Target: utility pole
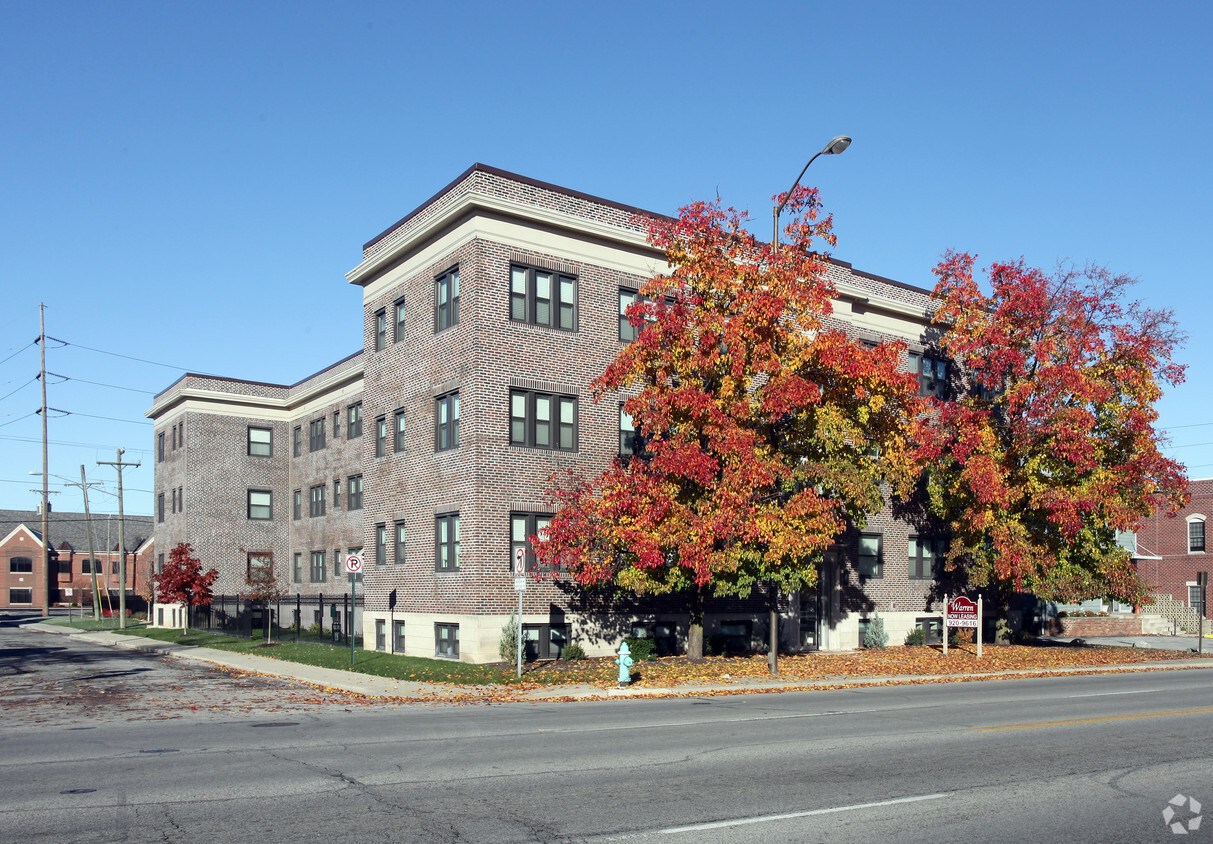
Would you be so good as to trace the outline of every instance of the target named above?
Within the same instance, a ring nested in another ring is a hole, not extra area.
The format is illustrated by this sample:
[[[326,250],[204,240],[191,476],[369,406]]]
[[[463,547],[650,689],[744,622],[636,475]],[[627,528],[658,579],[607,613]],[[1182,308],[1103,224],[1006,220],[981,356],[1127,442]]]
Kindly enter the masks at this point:
[[[40,302],[40,336],[39,340],[41,364],[40,371],[41,393],[42,451],[42,530],[44,590],[42,616],[48,618],[51,600],[51,592],[57,585],[57,572],[52,574],[50,565],[49,504],[48,423],[46,377],[45,334],[44,303]]]
[[[123,467],[140,467],[140,462],[125,463],[121,460],[125,450],[120,448],[117,451],[117,458],[116,462],[98,461],[98,465],[110,465],[116,467],[118,475],[119,542],[120,563],[119,568],[119,629],[126,629],[126,603],[125,596],[126,574],[126,562],[124,538],[123,496],[122,473]]]
[[[88,487],[93,486],[101,486],[101,482],[94,482],[90,483],[86,481],[85,468],[82,463],[81,468],[81,480],[80,484],[66,483],[65,486],[79,486],[82,490],[84,508],[86,519],[86,529],[89,551],[93,598],[94,620],[100,620],[101,615],[99,590],[97,576],[97,559],[95,553],[88,499]]]

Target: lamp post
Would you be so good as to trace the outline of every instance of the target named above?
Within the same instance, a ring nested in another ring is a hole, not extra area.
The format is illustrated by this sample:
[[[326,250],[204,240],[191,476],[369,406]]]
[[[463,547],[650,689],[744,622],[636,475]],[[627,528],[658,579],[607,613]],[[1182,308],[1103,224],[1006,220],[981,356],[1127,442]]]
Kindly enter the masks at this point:
[[[840,135],[835,137],[820,151],[810,158],[781,202],[773,210],[773,238],[772,242],[774,250],[778,251],[780,245],[778,225],[780,213],[785,206],[792,192],[799,183],[804,174],[816,158],[822,155],[829,155],[840,154],[848,148],[852,140],[849,136]]]
[[[772,247],[774,251],[779,251],[779,217],[788,200],[809,167],[818,156],[840,154],[848,148],[852,140],[848,135],[837,135],[825,147],[810,158],[781,202],[773,210],[773,230]],[[770,590],[768,659],[769,673],[778,674],[778,588],[772,583]]]

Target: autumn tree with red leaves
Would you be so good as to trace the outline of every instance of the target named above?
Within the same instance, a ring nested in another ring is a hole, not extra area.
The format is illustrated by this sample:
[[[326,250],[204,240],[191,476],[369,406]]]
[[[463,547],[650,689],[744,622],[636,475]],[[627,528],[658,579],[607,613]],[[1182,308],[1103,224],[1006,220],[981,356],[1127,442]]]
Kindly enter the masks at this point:
[[[161,572],[155,576],[157,601],[164,603],[180,603],[188,607],[209,605],[212,599],[211,586],[219,576],[215,568],[203,574],[200,561],[192,555],[193,549],[189,543],[179,543],[171,552]],[[183,614],[183,633],[188,632],[188,611]]]
[[[904,347],[895,343],[868,348],[830,323],[835,290],[827,275],[828,261],[813,243],[834,244],[830,217],[821,215],[815,190],[798,188],[788,201],[792,214],[782,249],[772,249],[745,230],[746,215],[712,202],[685,207],[677,218],[650,221],[649,242],[664,250],[670,273],[648,280],[626,317],[639,334],[593,384],[594,399],[622,400],[645,444],[641,454],[616,461],[597,478],[566,476],[550,494],[558,509],[535,552],[540,562],[587,586],[605,584],[640,595],[678,594],[687,598],[691,620],[688,655],[702,657],[704,601],[709,594],[745,596],[761,583],[785,590],[814,586],[823,552],[850,525],[863,526],[865,515],[882,508],[882,483],[906,489],[914,477],[910,431],[921,406],[914,383],[899,369]]]
[[[974,585],[1003,585],[1051,600],[1073,601],[1105,596],[1140,604],[1146,590],[1114,537],[1162,504],[1173,511],[1187,500],[1187,481],[1181,465],[1162,456],[1154,406],[1165,386],[1182,383],[1185,368],[1171,359],[1182,339],[1172,313],[1125,300],[1134,279],[1091,266],[1047,274],[1018,262],[992,264],[985,287],[973,278],[974,256],[952,253],[936,267],[936,317],[943,331],[940,349],[970,377],[973,389],[952,401],[938,401],[934,413],[923,418],[920,433],[932,509],[951,524],[952,540],[946,565],[964,567]]]

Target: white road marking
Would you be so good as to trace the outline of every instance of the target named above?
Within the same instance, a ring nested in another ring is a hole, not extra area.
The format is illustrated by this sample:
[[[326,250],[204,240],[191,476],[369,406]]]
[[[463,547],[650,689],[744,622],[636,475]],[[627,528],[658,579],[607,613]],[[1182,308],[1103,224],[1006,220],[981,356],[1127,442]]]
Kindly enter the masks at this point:
[[[655,830],[652,834],[676,834],[726,828],[745,825],[770,822],[873,808],[939,799],[951,796],[951,793],[937,793],[866,803],[797,812],[738,819]]]
[[[1148,693],[1155,693],[1165,691],[1161,689],[1148,689],[1144,690],[1135,690],[1115,692],[1095,693],[1067,695],[1068,698],[1080,698],[1104,696],[1109,696],[1133,694]]]

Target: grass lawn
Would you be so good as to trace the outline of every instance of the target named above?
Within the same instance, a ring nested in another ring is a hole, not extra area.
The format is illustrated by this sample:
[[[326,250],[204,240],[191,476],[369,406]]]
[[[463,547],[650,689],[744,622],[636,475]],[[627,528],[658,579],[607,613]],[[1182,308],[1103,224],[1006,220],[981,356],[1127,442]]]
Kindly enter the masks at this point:
[[[914,676],[1125,665],[1148,661],[1182,659],[1197,656],[1189,652],[1117,647],[1023,645],[985,646],[983,658],[978,660],[975,645],[952,646],[946,658],[937,646],[871,649],[845,653],[812,653],[780,657],[780,678],[786,681],[816,681],[863,676]],[[394,679],[462,685],[517,685],[513,667],[500,664],[479,665],[356,649],[354,671]],[[350,670],[349,647],[287,642],[266,646],[259,640],[238,639],[220,634],[195,631],[184,637],[178,629],[128,627],[125,633],[173,643],[193,645],[342,670]],[[680,656],[635,663],[632,669],[634,687],[676,686],[680,684],[760,680],[768,677],[766,656],[709,658],[697,663]],[[586,660],[541,662],[524,666],[523,683],[529,685],[587,684],[604,687],[615,685],[618,671],[610,656]],[[98,622],[86,621],[69,625],[81,629],[113,629],[94,627]]]

